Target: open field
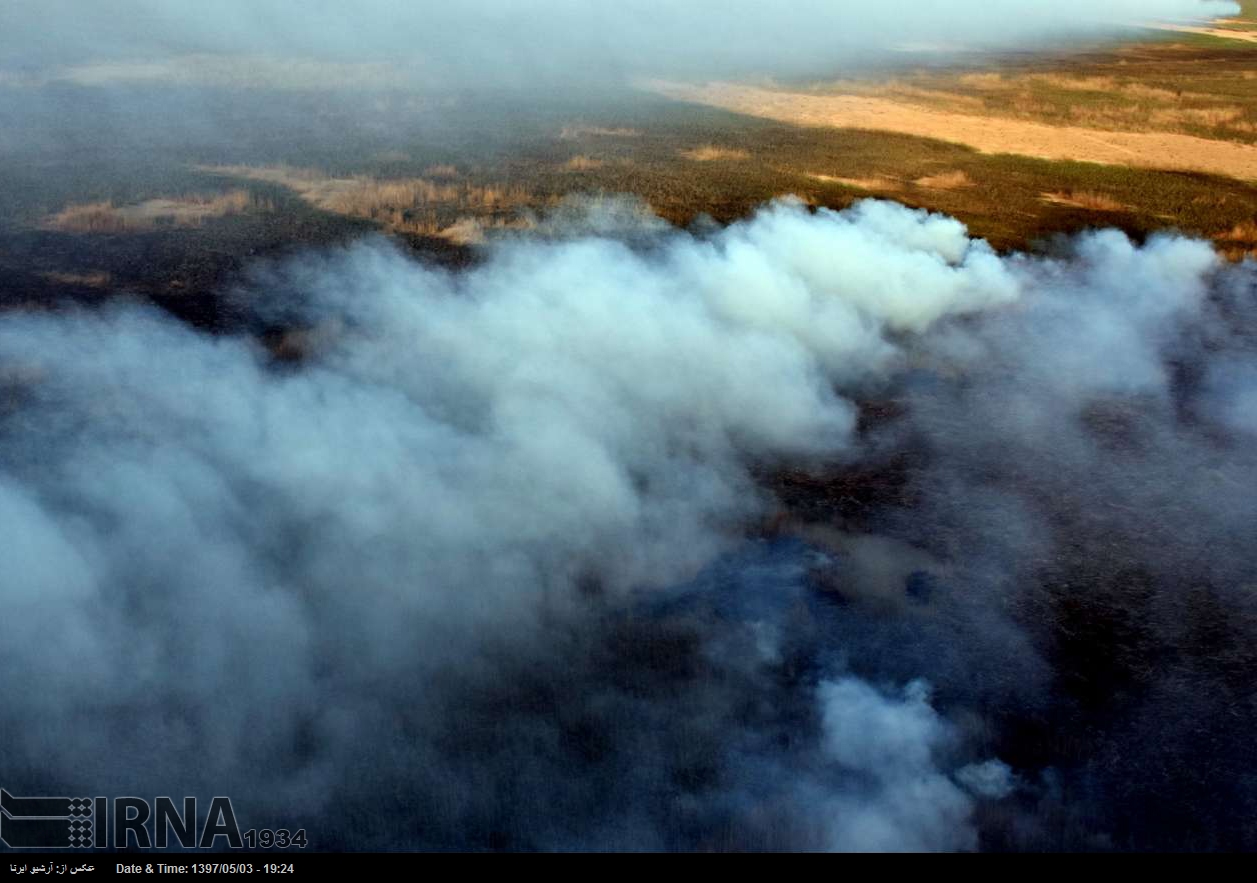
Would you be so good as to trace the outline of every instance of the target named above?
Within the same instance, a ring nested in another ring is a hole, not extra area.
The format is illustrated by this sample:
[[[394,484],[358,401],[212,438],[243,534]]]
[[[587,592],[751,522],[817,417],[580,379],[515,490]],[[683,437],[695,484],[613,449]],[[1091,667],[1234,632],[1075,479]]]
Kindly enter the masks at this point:
[[[429,178],[380,179],[361,175],[344,178],[329,177],[317,171],[284,166],[260,167],[241,166],[199,166],[198,171],[227,177],[278,184],[294,191],[313,207],[334,214],[371,221],[390,232],[444,238],[459,244],[468,244],[481,238],[476,231],[486,227],[508,227],[516,222],[519,208],[537,205],[537,199],[521,186],[510,184],[477,184],[459,180],[457,168],[449,164],[427,168]],[[588,171],[599,167],[600,161],[576,155],[565,166],[574,171]]]
[[[881,75],[771,87],[730,84],[651,83],[651,87],[671,97],[794,124],[864,129],[936,138],[975,147],[978,151],[1151,168],[1197,171],[1253,180],[1257,175],[1257,46],[1245,44],[1257,34],[1257,10],[1248,3],[1239,17],[1201,27],[1190,25],[1188,39],[1177,33],[1138,43],[1082,48],[1074,52],[1022,53],[975,65],[964,62],[885,72]]]
[[[1257,181],[1257,146],[1213,140],[1176,133],[1111,131],[992,117],[986,114],[945,112],[884,98],[843,95],[809,95],[730,84],[719,84],[697,87],[660,83],[660,92],[674,98],[723,108],[731,111],[802,125],[860,129],[921,136],[963,144],[985,153],[1005,153],[1055,160],[1069,160],[1160,169],[1196,171]]]
[[[264,211],[274,209],[264,201],[256,199],[247,191],[238,188],[225,193],[156,198],[131,205],[115,205],[109,201],[81,204],[71,204],[48,218],[47,225],[50,229],[68,232],[91,233],[117,233],[153,230],[163,226],[186,227],[200,227],[210,218],[238,214],[248,211]]]
[[[1214,140],[1252,143],[1257,140],[1257,52],[1249,46],[1194,47],[1174,42],[1129,46],[1103,52],[1091,51],[1070,56],[1020,57],[982,68],[959,66],[952,69],[904,72],[878,80],[848,80],[808,85],[801,90],[814,95],[856,95],[945,112],[1122,132],[1180,133]]]
[[[1229,40],[1243,42],[1257,42],[1257,4],[1250,0],[1238,0],[1241,10],[1239,14],[1233,18],[1191,23],[1152,25],[1163,30],[1204,37],[1213,40]]]
[[[1232,258],[1252,253],[1257,244],[1241,233],[1257,218],[1257,186],[1218,176],[983,153],[954,143],[884,132],[799,127],[707,109],[661,103],[645,106],[651,120],[634,119],[640,134],[559,136],[563,126],[531,138],[508,157],[463,158],[454,164],[446,152],[407,148],[408,157],[361,163],[354,172],[331,163],[286,167],[262,156],[256,164],[214,162],[140,169],[117,177],[109,190],[77,185],[67,171],[59,199],[44,189],[10,187],[3,195],[16,207],[0,232],[7,304],[33,304],[64,296],[93,299],[102,295],[100,285],[82,283],[106,273],[115,286],[143,294],[176,311],[215,323],[214,292],[256,257],[360,236],[373,230],[392,233],[428,256],[460,262],[475,258],[466,248],[493,229],[526,223],[530,214],[573,192],[635,194],[668,221],[687,225],[703,214],[725,222],[741,217],[766,200],[793,193],[814,205],[841,209],[862,198],[879,197],[952,214],[1000,249],[1025,248],[1056,235],[1099,225],[1117,225],[1138,236],[1171,226],[1211,238]],[[114,224],[117,209],[164,203],[172,194],[213,192],[247,190],[254,210],[201,216],[197,224]],[[47,222],[77,205],[113,205],[104,228],[72,223],[58,230]],[[711,156],[713,144],[721,152],[698,162],[686,152]]]
[[[1240,27],[1228,27],[1224,25],[1214,26],[1170,25],[1162,25],[1157,27],[1164,30],[1182,33],[1201,35],[1223,39],[1257,43],[1257,33]]]

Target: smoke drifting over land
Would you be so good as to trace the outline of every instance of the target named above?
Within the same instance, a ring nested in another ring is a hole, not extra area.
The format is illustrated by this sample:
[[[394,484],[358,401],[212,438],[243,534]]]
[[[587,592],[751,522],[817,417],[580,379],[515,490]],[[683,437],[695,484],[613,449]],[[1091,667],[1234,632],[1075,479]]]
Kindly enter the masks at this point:
[[[613,81],[627,76],[772,74],[805,73],[842,63],[877,60],[903,46],[1008,47],[1072,37],[1103,36],[1118,28],[1162,20],[1208,18],[1238,12],[1235,3],[1194,0],[1069,0],[1029,4],[1018,0],[953,0],[925,4],[906,0],[872,3],[803,0],[770,6],[746,2],[636,0],[607,4],[538,0],[526,3],[482,0],[460,3],[369,0],[351,5],[293,0],[232,0],[211,4],[180,0],[50,0],[37,6],[10,3],[0,13],[0,55],[11,70],[62,69],[58,75],[79,82],[146,79],[177,82],[181,75],[233,80],[239,77],[213,58],[227,56],[316,61],[327,64],[365,64],[363,76],[418,85],[531,88]],[[322,86],[335,81],[304,65],[287,71],[274,65],[254,68],[258,77],[309,88],[311,75]],[[394,75],[377,66],[384,63],[398,65]],[[183,66],[163,63],[181,57]]]
[[[542,129],[565,127],[587,116],[647,101],[633,86],[653,79],[828,78],[902,64],[930,63],[983,50],[1017,49],[1125,35],[1145,21],[1229,14],[1238,8],[1233,3],[1198,0],[1069,0],[1048,4],[1010,0],[864,3],[810,0],[781,4],[639,1],[594,4],[563,0],[440,2],[433,0],[368,0],[352,4],[290,0],[99,0],[49,0],[43,3],[0,3],[0,161],[5,194],[36,192],[49,200],[39,211],[53,214],[81,194],[47,198],[51,161],[70,163],[96,185],[90,202],[129,198],[122,178],[129,175],[151,189],[156,169],[202,164],[286,164],[358,173],[370,156],[403,155],[420,145],[521,145]],[[445,153],[435,163],[458,162],[462,157]]]
[[[423,265],[379,241],[266,267],[238,295],[260,322],[307,328],[299,364],[278,364],[249,336],[208,336],[142,307],[0,318],[0,532],[5,538],[0,635],[0,781],[31,793],[230,794],[250,825],[308,827],[314,847],[967,849],[982,846],[1252,847],[1253,782],[1254,515],[1257,276],[1252,265],[1222,266],[1207,244],[1163,236],[1138,247],[1116,232],[1084,235],[1053,259],[997,255],[954,220],[873,201],[836,214],[785,201],[716,233],[677,232],[630,205],[600,205],[491,245],[478,266],[458,274]],[[808,539],[745,539],[747,527],[775,511],[773,474],[803,466],[830,480],[861,472],[872,477],[834,501]]]

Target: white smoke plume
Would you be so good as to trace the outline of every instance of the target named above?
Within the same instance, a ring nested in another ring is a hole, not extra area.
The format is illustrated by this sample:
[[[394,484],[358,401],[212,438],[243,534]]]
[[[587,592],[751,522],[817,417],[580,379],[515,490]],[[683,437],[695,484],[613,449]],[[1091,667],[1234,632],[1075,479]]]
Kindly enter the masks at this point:
[[[822,719],[829,754],[844,768],[868,776],[873,786],[867,790],[841,796],[836,804],[825,808],[833,823],[832,848],[843,851],[934,851],[972,849],[977,845],[976,834],[968,824],[972,802],[954,782],[936,769],[933,751],[950,736],[947,728],[928,703],[928,686],[917,680],[907,685],[902,701],[885,698],[863,681],[849,678],[821,685]]]
[[[1254,550],[1240,531],[1254,462],[1227,434],[1251,433],[1251,337],[1251,269],[1224,271],[1206,244],[1166,236],[1137,247],[1118,233],[1093,234],[1062,258],[1001,257],[951,219],[872,200],[838,213],[786,200],[708,236],[645,223],[629,236],[601,216],[492,244],[478,266],[458,273],[429,267],[378,241],[258,269],[239,295],[261,318],[303,328],[304,359],[282,365],[249,336],[210,336],[139,305],[0,317],[0,603],[1,779],[33,793],[232,793],[245,814],[308,826],[332,847],[970,849],[980,845],[979,811],[993,801],[1047,801],[1042,785],[1015,792],[996,718],[1057,701],[1035,630],[1014,613],[1026,582],[1061,540],[1036,507],[1047,499],[1117,507],[1094,527],[1118,538],[1160,572],[1185,561],[1216,585],[1236,585]],[[950,562],[947,574],[911,573],[906,607],[894,616],[811,588],[800,548],[770,546],[728,571],[708,566],[743,554],[743,532],[773,506],[761,476],[783,466],[834,470],[877,460],[891,449],[926,449],[919,512],[889,509],[868,526]],[[1193,398],[1222,440],[1179,428],[1169,364],[1188,347],[1209,366]],[[1135,402],[1136,451],[1106,449],[1082,415]],[[910,403],[906,417],[865,433],[854,401],[895,395]],[[1026,753],[1017,775],[1036,783],[1044,759]],[[324,824],[332,806],[351,821],[337,832]],[[1167,596],[1156,611],[1169,629],[1176,600]],[[1155,508],[1180,491],[1176,516]],[[1200,563],[1202,541],[1223,559]]]

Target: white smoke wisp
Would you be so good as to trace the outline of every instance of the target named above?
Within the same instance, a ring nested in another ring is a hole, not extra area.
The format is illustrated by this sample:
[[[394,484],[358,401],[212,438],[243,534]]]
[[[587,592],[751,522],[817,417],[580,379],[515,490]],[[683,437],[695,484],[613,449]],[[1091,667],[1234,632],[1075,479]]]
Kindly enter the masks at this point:
[[[1172,342],[1175,324],[1199,319],[1217,263],[1207,245],[1167,237],[1138,248],[1116,233],[1086,238],[1071,259],[1000,257],[956,221],[876,201],[837,213],[786,200],[708,237],[646,225],[635,238],[581,233],[618,228],[595,218],[547,238],[507,237],[467,272],[440,271],[375,242],[260,270],[244,292],[259,313],[299,317],[313,343],[300,365],[277,366],[250,337],[211,337],[140,306],[0,317],[0,532],[9,551],[0,574],[0,732],[4,781],[59,793],[224,793],[265,816],[351,806],[365,822],[341,847],[405,844],[664,848],[709,842],[690,831],[735,828],[746,804],[787,794],[786,818],[761,841],[789,847],[964,849],[977,845],[972,808],[1011,793],[990,752],[951,750],[964,736],[947,721],[957,700],[929,704],[917,686],[889,699],[828,654],[820,693],[787,686],[762,646],[765,633],[788,635],[798,604],[747,638],[736,621],[690,623],[680,631],[602,615],[685,579],[729,550],[770,501],[754,476],[773,465],[846,462],[863,456],[850,393],[890,383],[921,364],[964,365],[999,395],[960,383],[946,415],[923,400],[914,415],[945,456],[939,486],[981,457],[995,465],[1072,401],[1158,390],[1157,352]],[[1218,368],[1207,385],[1214,411],[1243,430],[1244,371]],[[828,816],[787,796],[818,793]],[[1065,444],[1063,462],[1096,464]]]
[[[908,683],[901,698],[886,697],[860,679],[846,678],[821,684],[822,721],[826,750],[838,765],[869,780],[868,788],[842,795],[828,812],[832,815],[831,848],[840,851],[944,851],[971,850],[977,846],[976,831],[968,824],[973,805],[967,794],[937,768],[934,754],[955,736],[930,705],[928,685],[918,680]]]

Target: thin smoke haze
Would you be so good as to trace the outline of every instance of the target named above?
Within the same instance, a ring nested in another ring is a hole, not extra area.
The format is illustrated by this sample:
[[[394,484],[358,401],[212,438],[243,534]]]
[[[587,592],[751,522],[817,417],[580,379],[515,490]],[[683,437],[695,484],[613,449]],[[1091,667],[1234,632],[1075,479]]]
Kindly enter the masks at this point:
[[[611,4],[592,4],[567,0],[474,0],[461,4],[372,0],[351,4],[289,0],[228,1],[210,4],[181,0],[50,0],[37,6],[10,2],[0,12],[0,69],[97,83],[120,82],[222,76],[222,57],[275,58],[364,67],[357,76],[364,83],[454,87],[582,88],[581,84],[615,82],[631,76],[689,75],[696,76],[768,75],[815,72],[845,61],[875,61],[903,46],[1010,48],[1066,38],[1110,36],[1118,29],[1155,22],[1207,19],[1237,13],[1238,5],[1220,0],[1066,0],[1052,3],[1011,0],[949,0],[933,3],[892,0],[880,3],[804,0],[771,6],[745,2],[633,0]],[[311,73],[310,65],[287,70],[254,62],[262,82],[298,84]]]

